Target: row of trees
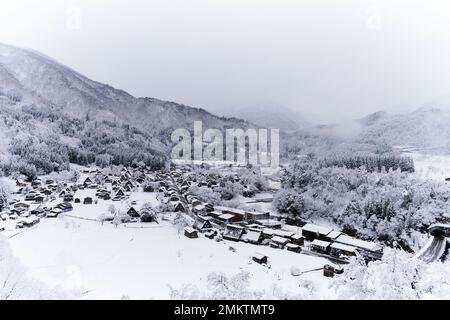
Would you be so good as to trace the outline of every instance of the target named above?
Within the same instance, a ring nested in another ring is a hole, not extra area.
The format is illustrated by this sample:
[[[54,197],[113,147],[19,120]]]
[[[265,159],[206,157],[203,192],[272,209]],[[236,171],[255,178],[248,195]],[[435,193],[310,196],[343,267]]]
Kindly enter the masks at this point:
[[[390,244],[397,240],[404,248],[409,250],[421,245],[421,238],[420,233],[424,233],[429,225],[436,222],[445,222],[450,220],[449,214],[450,210],[449,189],[445,184],[429,181],[418,181],[413,175],[399,170],[384,172],[369,172],[365,168],[355,169],[350,169],[339,167],[322,167],[319,163],[309,162],[303,162],[295,165],[283,173],[282,188],[276,195],[273,204],[277,211],[293,219],[303,220],[326,219],[335,224],[345,232],[369,240],[377,240]]]
[[[344,274],[334,279],[331,287],[334,291],[339,299],[356,299],[405,300],[430,299],[447,299],[450,294],[450,287],[448,281],[450,274],[449,262],[442,263],[438,262],[426,264],[416,259],[411,259],[412,256],[400,250],[386,249],[383,258],[379,261],[371,262],[367,266],[363,259],[357,258],[353,259],[350,264],[346,266]]]
[[[266,190],[268,187],[267,179],[262,176],[259,171],[253,168],[242,168],[237,171],[236,174],[224,174],[216,169],[200,168],[193,172],[195,182],[212,180],[218,183],[213,189],[207,186],[203,186],[199,187],[195,184],[190,187],[190,192],[200,198],[200,200],[216,205],[221,204],[230,204],[230,201],[243,194],[250,195]],[[236,176],[239,177],[239,181],[234,180]]]
[[[18,172],[32,178],[39,174],[45,174],[54,171],[68,170],[69,163],[84,165],[95,164],[101,167],[106,167],[110,165],[120,165],[133,166],[141,162],[155,169],[163,168],[166,160],[163,149],[152,136],[118,121],[73,118],[63,114],[56,108],[45,106],[36,106],[32,105],[19,108],[4,108],[0,122],[5,132],[9,132],[10,137],[8,147],[11,157],[3,157],[0,162],[1,167],[5,174]]]
[[[357,169],[363,167],[369,172],[379,172],[399,169],[404,172],[414,172],[414,163],[411,157],[399,156],[393,153],[388,154],[369,154],[353,156],[337,156],[329,157],[319,160],[319,165],[323,167],[330,167],[335,166],[340,167],[344,167],[348,169]]]
[[[50,288],[40,282],[35,280],[29,275],[28,271],[13,254],[13,253],[6,238],[0,235],[0,300],[36,299],[62,299],[67,298],[67,295],[57,288]]]

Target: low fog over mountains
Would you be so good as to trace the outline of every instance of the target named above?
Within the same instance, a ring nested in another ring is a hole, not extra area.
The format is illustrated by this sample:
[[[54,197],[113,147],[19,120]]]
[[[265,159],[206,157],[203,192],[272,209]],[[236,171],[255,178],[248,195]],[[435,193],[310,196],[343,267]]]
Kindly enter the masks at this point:
[[[0,127],[3,151],[2,168],[7,171],[34,172],[35,169],[47,172],[57,168],[65,167],[69,161],[82,164],[96,162],[100,163],[125,164],[135,161],[143,161],[149,164],[160,163],[169,152],[170,134],[175,128],[184,128],[191,129],[195,120],[202,120],[205,127],[217,128],[232,127],[245,127],[250,124],[240,120],[217,117],[202,109],[189,107],[181,104],[150,98],[136,98],[125,92],[91,80],[44,55],[30,50],[21,49],[6,45],[0,45],[0,106],[1,110]],[[9,152],[18,157],[14,161],[8,156]]]
[[[261,104],[256,106],[244,108],[236,108],[226,111],[226,115],[235,117],[246,120],[259,126],[265,128],[278,128],[285,131],[294,131],[307,128],[312,126],[312,124],[306,120],[302,114],[291,109],[275,104]]]
[[[2,156],[0,165],[5,172],[16,171],[33,174],[37,171],[48,172],[55,169],[66,167],[69,162],[84,164],[95,162],[102,165],[142,161],[151,165],[161,165],[170,150],[170,133],[176,128],[192,128],[194,120],[202,120],[205,128],[223,128],[227,127],[244,128],[255,124],[261,127],[278,128],[283,131],[281,144],[285,148],[281,154],[297,154],[309,151],[330,152],[343,145],[356,149],[363,145],[391,144],[412,146],[435,152],[450,152],[450,138],[449,125],[450,111],[438,108],[440,103],[447,104],[438,100],[433,105],[410,113],[398,114],[378,112],[361,119],[342,124],[330,125],[312,125],[296,112],[279,106],[238,109],[230,115],[236,118],[218,117],[202,109],[189,107],[178,103],[163,101],[153,98],[136,98],[126,92],[92,80],[40,53],[0,44],[0,131]]]

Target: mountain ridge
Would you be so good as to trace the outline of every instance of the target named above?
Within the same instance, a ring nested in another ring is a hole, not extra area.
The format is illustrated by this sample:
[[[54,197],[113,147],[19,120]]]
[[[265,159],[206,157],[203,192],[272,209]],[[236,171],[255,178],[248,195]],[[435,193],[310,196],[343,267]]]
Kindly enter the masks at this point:
[[[150,166],[162,167],[169,154],[172,131],[178,128],[193,129],[194,120],[202,120],[205,128],[250,127],[251,123],[235,118],[218,117],[203,109],[148,97],[135,97],[123,90],[116,89],[109,85],[94,81],[54,60],[42,54],[0,43],[0,135],[4,138],[1,144],[0,169],[6,174],[20,173],[32,178],[40,173],[48,173],[54,170],[66,170],[70,163],[85,165],[93,163],[103,166],[114,164],[130,165],[142,162]]]

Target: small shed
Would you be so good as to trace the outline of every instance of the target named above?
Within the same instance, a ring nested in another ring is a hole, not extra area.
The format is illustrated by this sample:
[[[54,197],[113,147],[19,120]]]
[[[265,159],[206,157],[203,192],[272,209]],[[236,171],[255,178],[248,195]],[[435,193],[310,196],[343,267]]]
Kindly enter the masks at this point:
[[[290,237],[292,243],[300,246],[304,245],[304,238],[303,236],[298,234],[295,234]]]
[[[264,220],[269,219],[269,212],[262,212],[250,211],[246,211],[245,214],[245,219],[250,222],[253,222],[257,220]]]
[[[83,204],[91,204],[93,203],[93,199],[90,197],[85,197],[83,201]]]
[[[212,228],[212,225],[208,218],[203,218],[205,217],[198,216],[194,224],[194,228],[201,231],[208,230]]]
[[[342,232],[334,230],[332,230],[326,237],[326,241],[330,241],[331,242],[337,239],[342,233]]]
[[[325,266],[324,264],[323,272],[325,273],[323,273],[325,277],[334,277],[334,274],[341,274],[345,271],[344,270],[343,268],[339,266],[335,266],[327,264]]]
[[[59,204],[54,208],[58,208],[60,209],[64,212],[72,211],[73,209],[73,207],[71,203],[67,202],[64,202]]]
[[[153,185],[149,184],[148,184],[144,186],[143,189],[144,192],[154,192],[155,190]]]
[[[225,230],[223,234],[223,238],[226,239],[234,241],[239,241],[241,238],[244,232],[244,228],[240,226],[234,225],[227,225]]]
[[[291,243],[287,243],[286,245],[286,249],[289,251],[296,252],[296,253],[300,253],[301,251],[301,247],[298,245]]]
[[[125,195],[124,191],[121,189],[120,189],[116,192],[115,197],[124,197]]]
[[[326,241],[315,239],[311,244],[311,249],[314,251],[321,253],[328,254],[330,250],[330,247],[331,243]]]
[[[48,218],[54,218],[58,217],[58,215],[62,213],[62,210],[58,208],[54,208],[56,209],[52,209],[49,213],[48,211],[45,216]]]
[[[22,222],[23,226],[27,227],[31,227],[40,222],[40,219],[38,217],[34,216],[30,216],[30,217],[23,218],[19,221]]]
[[[200,204],[193,206],[192,211],[197,214],[201,214],[206,213],[205,206],[204,204]]]
[[[39,195],[35,197],[34,201],[40,203],[42,203],[44,200],[44,196],[40,195]]]
[[[174,212],[185,212],[186,210],[182,202],[180,201],[178,201],[173,204]]]
[[[185,227],[184,230],[184,235],[189,238],[194,239],[194,238],[198,238],[198,234],[196,230],[191,227]]]
[[[134,207],[130,207],[130,208],[127,212],[127,214],[131,217],[136,218],[140,217],[139,213],[137,211]]]
[[[334,277],[334,268],[329,265],[325,265],[323,269],[323,275],[326,277],[330,277],[330,278]]]
[[[243,240],[246,242],[253,244],[259,244],[262,242],[263,238],[262,232],[260,229],[248,228],[246,234],[243,235]]]
[[[343,255],[346,256],[352,256],[356,255],[357,251],[357,248],[352,246],[339,243],[332,243],[330,247],[330,254],[334,256],[339,257]]]
[[[284,249],[284,248],[290,241],[289,239],[279,236],[273,236],[270,243],[270,246],[274,248]]]
[[[315,239],[323,240],[327,240],[327,235],[331,233],[333,230],[332,228],[324,227],[308,223],[302,227],[302,234],[307,240],[311,241]]]
[[[252,260],[256,262],[256,263],[263,264],[267,264],[268,260],[268,257],[265,255],[259,253],[255,253],[252,257]]]
[[[230,223],[235,221],[235,215],[234,215],[230,213],[224,213],[226,214],[221,214],[221,215],[217,217],[217,219],[225,223]]]
[[[69,194],[67,194],[63,197],[63,201],[65,202],[69,202],[73,201],[74,198],[73,195]]]
[[[210,239],[214,239],[217,234],[217,231],[215,230],[210,230],[205,233],[205,237],[209,238]]]

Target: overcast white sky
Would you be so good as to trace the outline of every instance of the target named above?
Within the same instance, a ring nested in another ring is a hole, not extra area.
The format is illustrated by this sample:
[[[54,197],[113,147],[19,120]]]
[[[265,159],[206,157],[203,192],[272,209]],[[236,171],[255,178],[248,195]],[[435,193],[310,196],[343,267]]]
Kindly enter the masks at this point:
[[[258,105],[281,105],[320,117],[323,121],[337,121],[361,116],[382,109],[390,111],[417,107],[450,92],[450,1],[442,0],[415,1],[317,0],[106,0],[0,0],[0,42],[36,49],[75,69],[93,79],[125,90],[136,96],[150,96],[204,108],[220,114],[221,110]]]

